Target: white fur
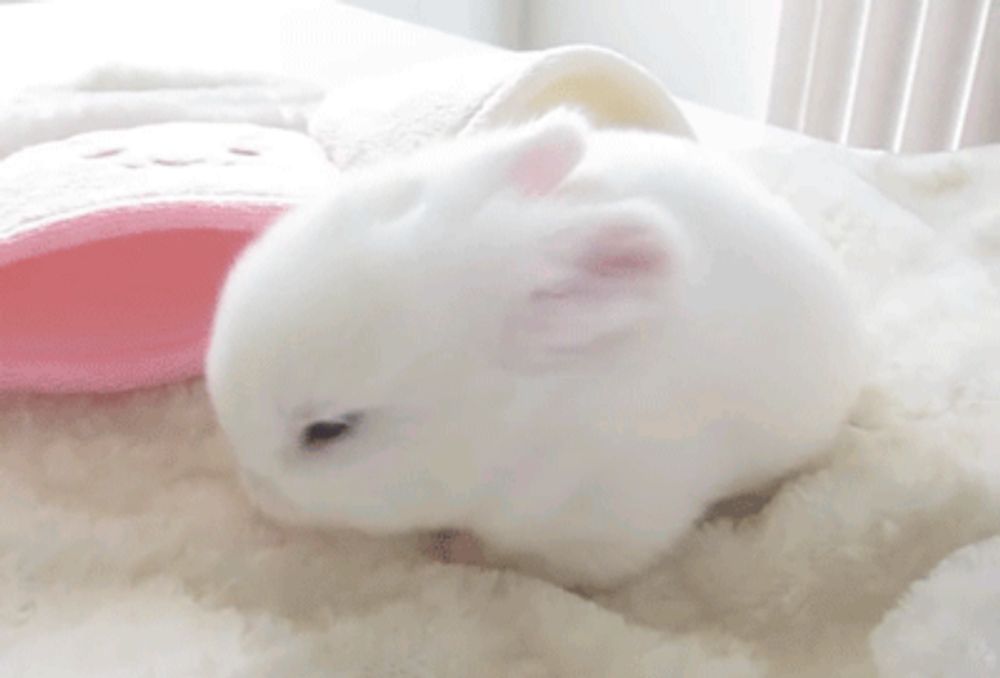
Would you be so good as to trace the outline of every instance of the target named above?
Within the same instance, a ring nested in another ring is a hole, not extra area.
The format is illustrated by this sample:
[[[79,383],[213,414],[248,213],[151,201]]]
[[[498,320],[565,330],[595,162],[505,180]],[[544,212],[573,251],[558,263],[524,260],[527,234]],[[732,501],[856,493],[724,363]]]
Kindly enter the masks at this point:
[[[866,322],[884,346],[850,426],[822,471],[797,477],[760,513],[740,521],[720,519],[701,525],[653,570],[621,589],[587,600],[515,572],[427,563],[410,539],[368,539],[342,531],[322,533],[280,526],[254,514],[235,480],[232,460],[199,382],[113,397],[0,398],[0,675],[53,678],[144,674],[220,677],[363,675],[616,678],[689,675],[710,678],[892,678],[940,675],[980,678],[996,673],[989,649],[989,597],[992,556],[972,557],[975,549],[993,546],[1000,529],[1000,233],[1000,147],[982,148],[928,158],[876,157],[863,160],[811,143],[809,153],[762,148],[769,185],[791,199],[848,265],[851,283],[863,293]],[[934,571],[941,558],[967,544],[971,550]],[[930,269],[922,262],[934,253],[950,265]]]
[[[815,458],[832,442],[859,390],[862,362],[857,316],[831,252],[795,216],[720,157],[664,135],[593,131],[575,114],[559,111],[528,126],[450,145],[364,173],[340,186],[330,197],[274,226],[234,268],[219,305],[207,366],[208,385],[222,424],[247,475],[284,505],[280,515],[313,524],[353,527],[379,533],[454,527],[473,530],[498,556],[567,584],[606,585],[637,573],[685,533],[713,500],[775,478]],[[629,272],[612,282],[573,267],[588,239],[622,224],[639,232],[635,255],[662,254],[669,262],[663,272]],[[356,432],[316,453],[299,450],[298,437],[307,422],[362,410],[367,418]],[[532,292],[573,289],[578,297],[543,305]]]

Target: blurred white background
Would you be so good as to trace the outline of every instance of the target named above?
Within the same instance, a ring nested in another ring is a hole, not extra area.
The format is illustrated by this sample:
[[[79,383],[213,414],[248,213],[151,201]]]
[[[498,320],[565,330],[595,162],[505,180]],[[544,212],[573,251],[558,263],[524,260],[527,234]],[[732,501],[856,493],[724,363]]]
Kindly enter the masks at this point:
[[[760,120],[765,116],[782,0],[632,0],[593,2],[574,0],[347,0],[349,4],[509,48],[532,49],[579,42],[595,43],[616,49],[646,66],[677,95],[729,112]]]
[[[576,0],[343,0],[346,4],[460,37],[512,49],[536,49],[571,43],[594,43],[616,49],[644,65],[677,96],[728,113],[852,145],[903,151],[934,151],[1000,141],[1000,0],[611,0],[587,2]],[[203,0],[192,17],[179,0],[134,0],[128,5],[139,19],[145,7],[169,8],[178,32],[191,36],[186,45],[164,45],[179,50],[176,59],[197,62],[192,53],[201,36],[217,50],[228,47],[198,23],[198,14],[218,6],[247,8],[232,18],[232,30],[225,35],[235,66],[254,67],[273,59],[276,49],[301,54],[301,69],[344,68],[342,48],[336,64],[304,63],[323,50],[292,45],[260,44],[259,36],[266,34],[267,12],[249,12],[249,7],[291,8],[292,0],[246,0],[238,5],[217,0]],[[16,54],[18,41],[45,40],[56,50],[72,50],[74,41],[87,41],[78,24],[91,0],[67,0],[65,27],[57,21],[33,27],[37,37],[3,19],[34,3],[0,1],[0,56]],[[20,64],[7,57],[0,61],[0,79],[29,81],[46,68],[45,59]],[[405,29],[375,38],[387,50],[408,48]],[[306,28],[296,41],[320,40],[320,31]],[[121,42],[131,39],[125,33],[113,36]]]
[[[842,143],[904,151],[934,151],[1000,141],[1000,0],[626,0],[595,2],[567,0],[349,0],[351,4],[487,42],[514,48],[540,48],[575,42],[590,42],[612,47],[645,65],[678,96],[750,119],[764,121]]]

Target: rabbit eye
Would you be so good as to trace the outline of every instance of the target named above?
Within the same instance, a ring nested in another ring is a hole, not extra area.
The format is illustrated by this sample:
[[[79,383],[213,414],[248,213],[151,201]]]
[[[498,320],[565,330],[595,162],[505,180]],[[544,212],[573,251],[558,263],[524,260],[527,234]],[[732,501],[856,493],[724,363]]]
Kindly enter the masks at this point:
[[[352,413],[337,419],[315,421],[306,426],[302,433],[302,446],[308,450],[317,450],[349,434],[360,421],[360,414]]]

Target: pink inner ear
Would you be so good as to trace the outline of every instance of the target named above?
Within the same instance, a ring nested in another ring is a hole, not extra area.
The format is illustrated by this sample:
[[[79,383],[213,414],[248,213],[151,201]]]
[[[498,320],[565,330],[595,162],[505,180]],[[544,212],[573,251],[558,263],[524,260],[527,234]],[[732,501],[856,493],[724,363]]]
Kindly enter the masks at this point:
[[[576,265],[584,272],[594,276],[605,278],[631,278],[661,275],[667,271],[669,264],[669,254],[661,244],[654,241],[646,229],[634,225],[620,224],[603,227],[588,243]]]
[[[544,195],[556,188],[573,168],[579,159],[580,150],[565,140],[553,140],[539,146],[529,149],[520,156],[511,171],[512,181],[520,192],[526,195]]]

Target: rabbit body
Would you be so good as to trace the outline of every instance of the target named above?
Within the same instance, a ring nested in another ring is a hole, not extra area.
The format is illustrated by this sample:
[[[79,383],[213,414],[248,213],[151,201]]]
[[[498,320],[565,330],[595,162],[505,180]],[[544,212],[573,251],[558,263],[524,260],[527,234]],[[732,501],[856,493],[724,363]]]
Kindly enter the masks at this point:
[[[609,587],[649,566],[685,533],[712,502],[786,474],[823,454],[843,426],[863,377],[862,338],[856,310],[833,252],[794,213],[723,156],[686,140],[640,131],[596,130],[576,113],[560,110],[521,126],[449,143],[350,175],[326,199],[291,213],[246,250],[226,282],[216,315],[207,362],[208,390],[250,489],[264,510],[286,520],[387,534],[450,528],[472,531],[491,557],[567,585]]]

